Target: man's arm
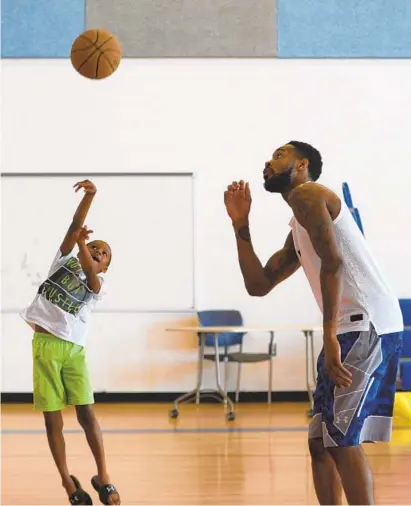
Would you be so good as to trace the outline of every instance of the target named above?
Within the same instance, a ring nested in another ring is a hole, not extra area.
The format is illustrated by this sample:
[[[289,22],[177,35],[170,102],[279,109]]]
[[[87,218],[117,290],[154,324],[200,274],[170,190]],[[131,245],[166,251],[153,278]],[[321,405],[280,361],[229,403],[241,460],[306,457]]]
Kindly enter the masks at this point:
[[[87,284],[92,291],[96,294],[100,292],[101,286],[101,282],[95,270],[95,265],[93,259],[89,250],[85,242],[89,240],[89,234],[93,233],[93,231],[87,229],[87,226],[76,231],[74,237],[78,245],[79,249],[79,261],[87,280]]]
[[[69,255],[76,243],[76,232],[83,227],[86,218],[92,202],[97,191],[95,185],[87,180],[75,184],[76,192],[82,188],[85,190],[85,194],[78,207],[75,213],[71,224],[60,247],[61,252],[63,256]]]
[[[321,260],[320,278],[323,304],[323,335],[326,371],[337,387],[349,387],[352,382],[352,376],[349,370],[345,368],[341,361],[341,349],[336,333],[342,293],[342,259],[338,249],[331,217],[328,209],[326,197],[323,193],[315,188],[301,187],[303,188],[294,190],[290,197],[290,204],[299,223],[306,229],[314,249]]]
[[[250,295],[262,297],[266,295],[277,285],[289,277],[301,266],[295,250],[291,232],[288,236],[282,249],[276,252],[268,261],[264,268],[254,251],[251,239],[248,221],[239,223],[233,223],[236,236],[238,255],[240,267],[244,280],[247,291]]]
[[[333,334],[335,337],[341,300],[342,284],[341,270],[342,266],[342,259],[337,246],[332,219],[329,212],[325,195],[307,188],[295,190],[291,196],[290,203],[297,220],[307,231],[314,249],[321,260],[320,276],[323,306],[324,337]]]

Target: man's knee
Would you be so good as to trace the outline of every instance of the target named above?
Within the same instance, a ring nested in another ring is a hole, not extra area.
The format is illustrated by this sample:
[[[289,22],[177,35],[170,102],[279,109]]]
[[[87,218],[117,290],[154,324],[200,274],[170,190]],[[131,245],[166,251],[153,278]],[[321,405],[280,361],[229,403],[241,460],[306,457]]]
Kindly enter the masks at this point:
[[[351,461],[351,459],[356,457],[359,455],[363,455],[363,450],[361,445],[352,445],[354,446],[349,446],[331,447],[327,449],[329,454],[334,461],[337,466],[344,464],[345,461]]]
[[[322,438],[310,438],[308,441],[309,449],[311,457],[314,462],[320,462],[327,458],[328,453],[326,448],[324,447],[323,440]]]

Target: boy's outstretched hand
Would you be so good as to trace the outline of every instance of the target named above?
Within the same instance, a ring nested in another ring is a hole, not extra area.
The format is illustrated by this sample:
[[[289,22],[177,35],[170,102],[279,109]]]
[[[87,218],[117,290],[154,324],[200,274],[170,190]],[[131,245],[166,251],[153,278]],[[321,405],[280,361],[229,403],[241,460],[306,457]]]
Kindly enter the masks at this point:
[[[97,190],[96,186],[92,182],[88,180],[84,180],[84,181],[79,182],[74,185],[74,188],[76,188],[75,192],[77,192],[82,188],[84,189],[85,193],[85,194],[94,195],[97,191]]]
[[[83,188],[85,194],[81,200],[73,217],[72,221],[60,247],[60,250],[63,256],[69,255],[76,243],[83,242],[88,240],[88,236],[91,232],[86,228],[82,231],[85,220],[97,190],[96,186],[89,180],[84,180],[76,183],[74,186],[76,192]]]
[[[89,240],[89,236],[93,233],[93,230],[89,230],[86,225],[84,227],[77,229],[74,234],[76,242],[79,244],[80,243],[84,243]]]

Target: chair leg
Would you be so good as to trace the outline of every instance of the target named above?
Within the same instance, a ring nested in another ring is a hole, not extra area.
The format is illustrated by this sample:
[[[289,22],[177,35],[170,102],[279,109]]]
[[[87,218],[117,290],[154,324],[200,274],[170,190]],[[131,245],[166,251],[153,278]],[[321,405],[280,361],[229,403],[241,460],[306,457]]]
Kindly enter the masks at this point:
[[[272,400],[272,380],[273,382],[272,373],[272,366],[273,362],[272,357],[270,354],[269,365],[269,379],[268,398],[268,404],[271,404]]]
[[[227,353],[224,358],[224,390],[226,395],[228,395],[228,360]],[[226,400],[225,403],[226,404],[227,404]]]
[[[237,405],[239,402],[240,387],[241,377],[242,364],[243,363],[239,362],[237,364],[237,379],[236,390],[236,394],[235,401]],[[243,348],[243,344],[242,342],[240,343],[239,352],[242,353]]]
[[[237,364],[237,377],[236,394],[235,401],[238,405],[239,402],[240,386],[241,378],[241,374],[242,364],[243,363],[239,362]]]
[[[205,337],[206,336],[202,335],[200,337],[199,355],[198,359],[197,374],[196,397],[196,404],[200,404],[200,393],[203,376],[204,359]]]

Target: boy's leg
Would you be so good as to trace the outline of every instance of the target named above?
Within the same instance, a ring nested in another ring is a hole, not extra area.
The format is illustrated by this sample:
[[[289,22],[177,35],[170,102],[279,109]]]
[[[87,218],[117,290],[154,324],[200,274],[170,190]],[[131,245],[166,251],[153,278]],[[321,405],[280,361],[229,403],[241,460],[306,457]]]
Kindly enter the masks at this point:
[[[98,475],[98,480],[100,485],[112,484],[107,470],[102,433],[93,409],[94,398],[85,356],[85,349],[79,346],[75,346],[70,355],[66,360],[62,372],[63,380],[67,391],[68,399],[68,404],[76,406],[77,417],[80,424],[84,430],[87,440],[96,462]],[[120,497],[117,492],[110,495],[108,503],[117,505],[120,504]]]
[[[103,440],[101,429],[94,413],[93,407],[90,405],[83,405],[81,406],[76,406],[77,418],[79,423],[84,430],[88,443],[96,462],[98,475],[99,478],[103,484],[111,482],[107,472]]]
[[[35,333],[32,344],[33,356],[33,393],[35,409],[43,412],[49,446],[64,486],[69,496],[76,491],[76,487],[70,476],[67,465],[63,427],[62,411],[66,405],[66,395],[61,379],[61,369],[63,364],[65,343],[51,335]]]
[[[112,483],[109,475],[107,471],[103,440],[101,429],[91,405],[81,405],[76,407],[78,421],[84,430],[87,440],[96,462],[98,475],[97,481],[100,486],[108,485]],[[119,494],[116,492],[109,496],[109,504],[116,505],[121,504]]]
[[[76,487],[70,475],[67,465],[65,446],[65,442],[63,434],[63,420],[61,411],[57,411],[55,412],[44,412],[45,422],[49,446],[54,460],[61,477],[63,486],[66,490],[69,497],[76,491]]]

